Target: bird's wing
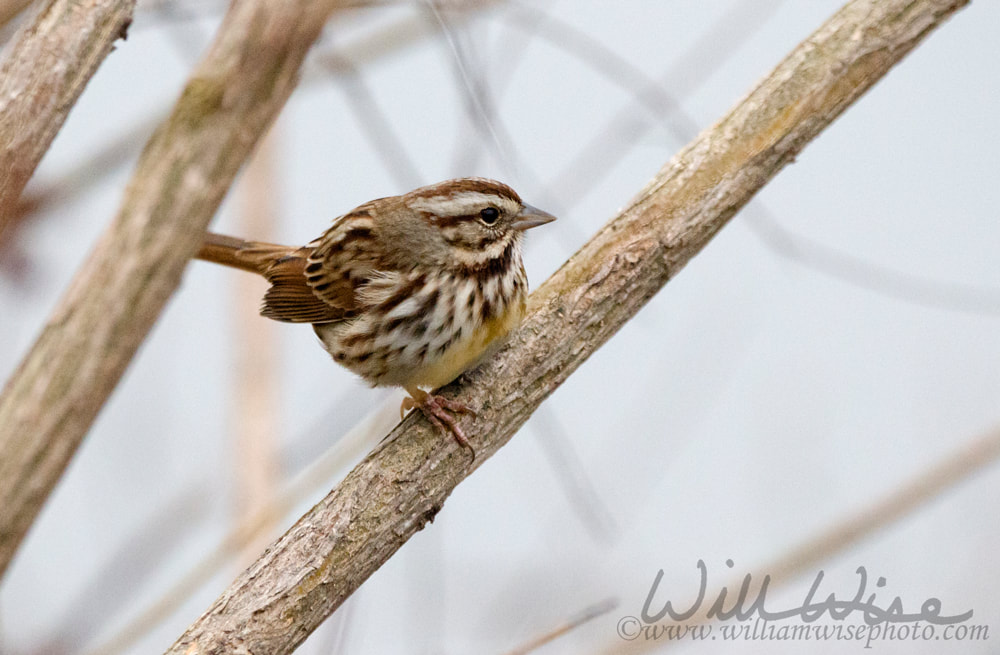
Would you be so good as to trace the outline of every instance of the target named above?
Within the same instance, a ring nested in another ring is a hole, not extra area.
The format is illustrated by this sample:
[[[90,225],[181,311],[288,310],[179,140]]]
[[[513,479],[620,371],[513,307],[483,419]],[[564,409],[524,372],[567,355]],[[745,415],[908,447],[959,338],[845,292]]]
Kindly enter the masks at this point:
[[[337,219],[331,227],[323,236],[307,246],[311,251],[303,269],[305,279],[312,293],[326,303],[341,310],[348,317],[370,305],[360,291],[369,285],[372,280],[390,273],[381,252],[382,245],[376,233],[374,208],[368,203]]]
[[[327,323],[337,321],[347,317],[347,313],[344,308],[331,304],[313,292],[307,282],[305,271],[308,259],[309,249],[303,248],[273,261],[264,273],[271,285],[264,297],[261,310],[263,316],[280,321],[300,323]]]

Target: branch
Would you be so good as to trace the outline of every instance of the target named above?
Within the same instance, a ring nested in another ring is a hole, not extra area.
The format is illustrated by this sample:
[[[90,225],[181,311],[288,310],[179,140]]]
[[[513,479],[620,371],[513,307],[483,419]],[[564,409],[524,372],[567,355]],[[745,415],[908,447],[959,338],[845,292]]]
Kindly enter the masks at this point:
[[[187,261],[198,250],[204,230],[243,161],[294,88],[302,61],[337,0],[244,0],[233,3],[212,46],[194,72],[172,112],[147,144],[127,190],[120,210],[79,273],[26,358],[8,382],[0,399],[0,568],[2,574],[39,509],[172,292],[176,289]]]
[[[797,48],[723,119],[679,153],[620,215],[611,221],[533,295],[527,317],[506,348],[491,360],[444,390],[478,409],[475,419],[463,419],[466,433],[473,435],[478,457],[470,468],[468,453],[437,432],[420,415],[407,418],[325,498],[314,507],[242,574],[167,652],[175,654],[228,652],[289,653],[405,542],[435,516],[454,487],[506,443],[544,399],[672,278],[751,197],[813,138],[939,24],[968,0],[853,0]]]
[[[279,480],[281,428],[279,402],[277,323],[258,321],[257,305],[267,289],[266,280],[256,276],[236,275],[231,292],[229,321],[233,335],[235,347],[232,357],[230,450],[236,525],[248,532],[258,527],[257,538],[247,541],[238,560],[240,569],[252,562],[270,538],[282,527],[280,514],[272,513],[262,519],[257,515],[278,493]],[[280,211],[278,207],[279,129],[273,128],[262,140],[246,167],[237,189],[240,196],[240,229],[245,234],[274,234]]]
[[[114,41],[125,36],[127,27],[131,23],[135,0],[98,0],[86,3],[70,0],[51,0],[30,25],[21,30],[12,49],[0,67],[0,234],[2,234],[15,211],[20,194],[87,83],[105,57],[112,51]]]
[[[0,0],[0,27],[4,27],[27,7],[33,0]]]

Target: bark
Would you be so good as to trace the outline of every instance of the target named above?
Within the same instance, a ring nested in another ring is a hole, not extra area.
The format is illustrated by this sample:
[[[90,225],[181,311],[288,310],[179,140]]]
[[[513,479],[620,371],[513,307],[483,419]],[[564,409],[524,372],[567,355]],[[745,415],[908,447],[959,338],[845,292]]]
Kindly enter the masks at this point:
[[[4,571],[25,533],[100,409],[178,283],[188,259],[197,251],[206,227],[243,161],[294,88],[303,59],[337,0],[236,0],[231,6],[212,46],[197,67],[169,116],[147,144],[128,187],[121,208],[69,288],[35,344],[7,384],[0,399],[0,571]]]
[[[434,430],[421,416],[410,416],[334,490],[306,514],[229,587],[167,652],[172,653],[289,653],[418,530],[432,520],[456,485],[508,441],[539,404],[685,265],[767,181],[792,160],[804,146],[966,0],[854,0],[801,44],[720,122],[704,132],[668,163],[636,198],[577,253],[532,296],[528,317],[503,352],[444,391],[479,410],[476,417],[461,420],[479,456],[470,466],[469,452]]]

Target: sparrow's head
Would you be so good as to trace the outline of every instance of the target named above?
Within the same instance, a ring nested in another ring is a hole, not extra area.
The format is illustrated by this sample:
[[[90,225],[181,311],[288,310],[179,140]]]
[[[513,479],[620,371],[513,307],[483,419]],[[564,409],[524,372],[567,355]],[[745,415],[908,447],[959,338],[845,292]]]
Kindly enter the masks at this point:
[[[415,231],[437,254],[435,258],[442,263],[461,266],[478,266],[516,250],[518,255],[523,231],[555,220],[554,216],[523,202],[517,193],[506,184],[485,178],[459,178],[416,189],[400,197],[403,202],[419,219],[413,227]]]

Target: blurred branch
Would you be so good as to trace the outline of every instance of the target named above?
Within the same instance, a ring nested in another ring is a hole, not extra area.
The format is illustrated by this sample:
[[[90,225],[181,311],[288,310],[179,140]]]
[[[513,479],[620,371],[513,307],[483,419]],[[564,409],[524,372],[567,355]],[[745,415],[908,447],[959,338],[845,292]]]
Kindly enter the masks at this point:
[[[1000,429],[995,428],[947,455],[940,461],[901,485],[888,495],[870,504],[791,550],[769,564],[755,568],[748,584],[745,578],[735,579],[722,586],[729,589],[739,589],[745,585],[747,589],[746,597],[756,598],[766,578],[769,589],[777,589],[789,583],[798,575],[814,571],[815,567],[863,540],[906,518],[920,508],[991,466],[995,466],[1000,458]],[[608,644],[602,652],[617,655],[650,651],[662,652],[666,644],[654,639],[638,639],[624,643],[620,638]],[[684,625],[690,626],[712,622],[713,619],[702,616],[693,621],[685,621]]]
[[[68,170],[52,180],[39,185],[37,177],[12,208],[6,219],[18,225],[52,206],[66,201],[100,182],[117,170],[140,151],[142,146],[164,117],[158,116],[123,129],[86,158],[74,163]],[[11,243],[13,230],[0,231],[0,248]],[[9,222],[8,228],[13,227]]]
[[[337,1],[288,0],[281,2],[246,0],[233,3],[210,49],[195,71],[166,121],[157,130],[143,152],[118,213],[81,270],[34,345],[0,395],[0,523],[0,574],[4,571],[25,533],[97,414],[181,278],[186,262],[201,244],[202,235],[243,161],[294,88],[302,60]]]
[[[1000,287],[947,281],[893,269],[796,233],[784,227],[768,209],[758,206],[745,214],[745,218],[754,235],[773,253],[845,283],[899,300],[925,306],[987,316],[1000,316]]]
[[[354,66],[360,69],[365,69],[376,61],[390,55],[398,55],[429,38],[439,34],[438,27],[419,14],[395,21],[369,34],[359,37],[339,42],[337,51],[349,55]],[[436,6],[441,9],[455,12],[456,18],[464,21],[467,17],[464,12],[481,11],[504,5],[507,0],[449,0],[445,1],[437,0]]]
[[[556,639],[592,620],[610,612],[617,608],[618,604],[617,599],[605,599],[568,618],[561,624],[551,629],[544,634],[539,636],[509,652],[505,655],[527,655]]]
[[[479,64],[472,61],[472,49],[465,47],[460,39],[458,30],[450,16],[439,9],[434,0],[422,0],[430,15],[438,26],[443,42],[447,49],[448,59],[453,69],[456,83],[464,102],[466,115],[487,146],[492,150],[505,173],[509,177],[516,177],[516,168],[513,157],[513,141],[498,119],[494,101]]]
[[[27,7],[31,4],[33,0],[0,0],[0,26],[4,26],[19,14]]]
[[[151,604],[143,607],[125,626],[107,641],[85,652],[89,655],[115,655],[125,652],[186,602],[200,588],[227,565],[231,565],[238,554],[247,552],[249,544],[263,537],[276,517],[284,517],[296,506],[316,496],[319,490],[328,486],[335,475],[344,471],[366,451],[372,441],[387,430],[398,420],[399,394],[383,399],[381,406],[369,414],[323,452],[265,505],[257,508],[254,514],[228,533],[217,547],[206,554],[186,572],[175,577],[170,587]]]
[[[995,465],[1000,457],[1000,429],[994,429],[953,451],[924,471],[901,485],[891,493],[863,510],[834,525],[819,535],[802,544],[771,564],[759,568],[762,575],[753,577],[763,580],[763,574],[769,575],[775,585],[785,584],[797,575],[807,572],[818,563],[828,559],[864,538],[880,531],[904,518],[922,506],[987,468]]]
[[[281,537],[210,606],[168,652],[290,652],[419,529],[432,520],[456,485],[505,444],[542,401],[630,318],[713,237],[749,199],[814,137],[966,0],[853,0],[797,48],[721,121],[706,131],[668,163],[642,193],[533,294],[527,318],[499,355],[443,391],[478,409],[477,417],[462,419],[479,455],[471,466],[467,453],[414,413],[404,421],[328,495]]]
[[[594,130],[575,156],[546,185],[557,191],[553,195],[568,199],[571,204],[581,203],[616,164],[655,127],[664,128],[682,144],[697,133],[698,123],[682,111],[681,99],[690,95],[759,31],[784,0],[747,0],[726,12],[655,79],[649,78],[642,70],[602,42],[552,14],[522,3],[515,5],[516,9],[503,15],[512,25],[538,34],[551,44],[578,59],[601,77],[631,93],[634,101],[620,110],[599,130]],[[647,117],[637,116],[636,105],[646,110]]]
[[[559,190],[556,196],[569,200],[568,208],[579,204],[617,162],[655,125],[665,126],[670,134],[680,140],[689,139],[697,130],[697,121],[683,110],[677,98],[697,87],[703,80],[696,76],[698,67],[709,75],[709,66],[723,50],[713,46],[720,42],[728,43],[725,52],[733,52],[785,0],[771,0],[770,4],[753,1],[736,8],[745,10],[729,12],[670,67],[670,71],[656,80],[647,78],[641,70],[601,43],[554,16],[522,5],[506,15],[513,23],[540,33],[554,45],[586,62],[606,79],[629,91],[634,97],[634,104],[644,107],[657,120],[653,122],[637,117],[632,107],[626,107],[597,132],[549,186]],[[780,256],[845,283],[895,299],[920,305],[989,316],[1000,314],[1000,288],[941,280],[892,269],[800,235],[782,226],[772,212],[758,200],[743,214],[746,224],[765,247]],[[686,76],[681,75],[682,70],[696,71]],[[735,26],[740,26],[742,33],[735,33]]]
[[[189,485],[164,503],[155,506],[147,500],[149,512],[133,532],[127,536],[111,551],[103,554],[103,564],[88,573],[88,578],[63,604],[59,619],[52,622],[53,629],[48,631],[44,640],[30,651],[21,651],[22,655],[54,655],[83,652],[80,647],[105,629],[108,622],[139,602],[150,581],[170,566],[172,557],[193,534],[192,527],[217,518],[209,512],[210,504],[204,501],[214,488],[204,482]]]
[[[408,190],[429,182],[423,176],[413,158],[408,155],[404,144],[397,134],[389,118],[383,110],[359,70],[350,59],[332,50],[328,50],[317,57],[320,64],[328,71],[337,77],[338,86],[342,87],[344,97],[372,148],[379,155],[386,170],[401,190]]]
[[[266,289],[265,280],[254,276],[241,275],[232,280],[235,287],[231,298],[233,361],[231,420],[232,432],[232,467],[237,525],[254,525],[259,508],[268,507],[277,494],[280,430],[278,399],[278,359],[275,323],[258,320],[257,306]],[[275,125],[264,136],[245,170],[237,188],[241,202],[241,233],[267,235],[274,233],[279,204],[277,200],[280,164],[276,161],[279,131]],[[242,569],[250,563],[267,543],[268,535],[277,534],[279,514],[273,513],[262,522],[260,534],[244,548],[239,564]]]
[[[614,542],[616,535],[620,535],[614,515],[588,475],[586,469],[577,452],[571,435],[550,406],[542,406],[533,414],[536,440],[543,452],[553,476],[565,493],[568,504],[593,539],[609,544]]]
[[[6,229],[24,187],[87,83],[99,65],[112,50],[116,39],[124,38],[134,10],[135,0],[96,0],[87,4],[69,0],[52,0],[16,35],[16,40],[0,67],[0,237]]]

